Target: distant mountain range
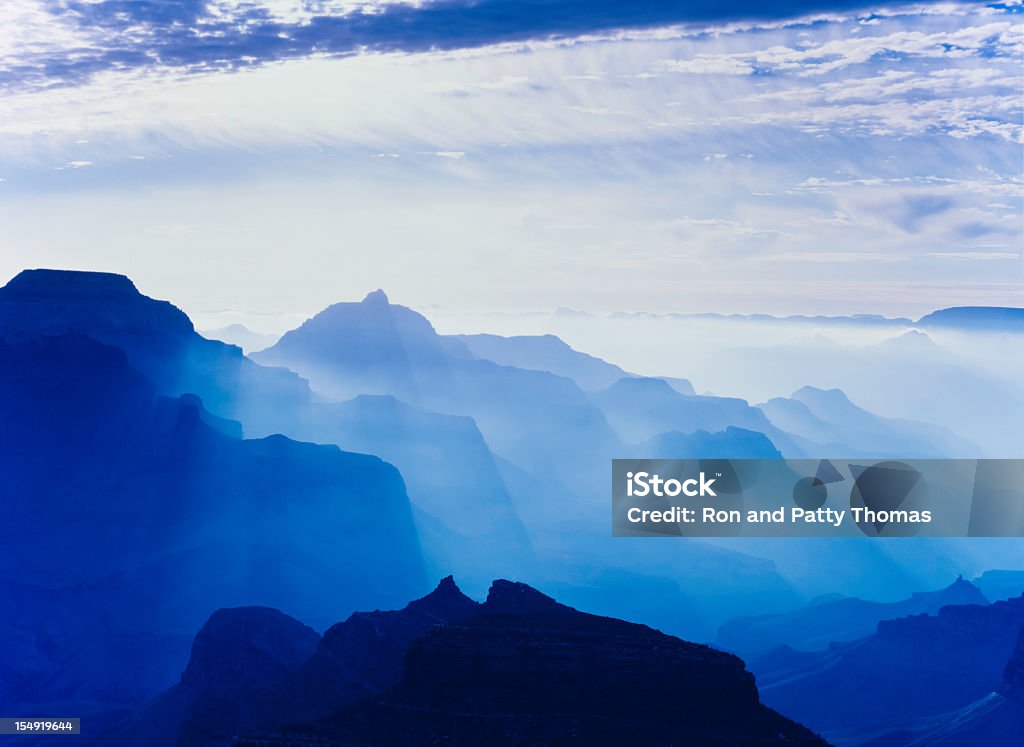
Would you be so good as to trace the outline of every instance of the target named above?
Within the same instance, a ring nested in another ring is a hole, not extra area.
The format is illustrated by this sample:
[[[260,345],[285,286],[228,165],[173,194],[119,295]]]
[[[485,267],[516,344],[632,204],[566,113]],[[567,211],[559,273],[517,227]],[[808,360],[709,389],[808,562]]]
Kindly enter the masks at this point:
[[[435,593],[398,612],[357,614],[321,637],[277,608],[320,628],[356,609],[391,608],[425,591],[426,576],[458,572],[471,593],[481,594],[494,576],[516,577],[550,590],[568,604],[707,641],[727,618],[756,617],[737,637],[790,643],[873,635],[873,622],[974,599],[970,593],[876,609],[869,603],[821,603],[793,617],[789,639],[781,613],[801,608],[810,592],[893,595],[936,586],[955,563],[942,543],[881,543],[620,542],[608,535],[607,466],[617,456],[712,458],[857,455],[901,448],[904,456],[959,453],[969,446],[941,427],[877,416],[840,390],[806,387],[756,408],[743,399],[696,394],[686,379],[637,376],[549,337],[443,336],[422,316],[374,292],[361,302],[334,304],[250,359],[235,345],[203,338],[180,309],[142,295],[126,277],[108,274],[37,270],[21,273],[0,290],[0,464],[6,499],[0,507],[0,593],[9,603],[0,619],[0,707],[26,714],[64,704],[126,744],[141,744],[143,724],[183,724],[180,735],[197,743],[262,727],[293,735],[336,735],[355,743],[426,740],[441,730],[473,739],[546,740],[572,727],[595,743],[625,736],[626,716],[604,697],[627,698],[620,685],[593,672],[594,660],[646,693],[640,675],[694,696],[689,677],[721,685],[746,716],[740,731],[726,731],[710,700],[688,717],[703,743],[773,743],[769,729],[817,744],[807,733],[757,705],[753,684],[736,659],[632,624],[600,622],[513,584],[495,584],[494,600],[479,606],[445,581]],[[541,664],[563,666],[567,721],[542,710],[539,700],[515,704],[495,681],[464,672],[468,640],[505,676],[542,684]],[[948,389],[985,379],[946,367],[943,350],[916,332],[877,350],[882,360],[906,362],[903,377],[939,370]],[[786,709],[790,691],[774,673],[792,672],[793,694],[833,663],[805,658],[844,651],[853,641],[820,653],[777,649],[758,664]],[[189,639],[212,609],[242,607],[209,618],[181,683],[126,721],[122,716],[172,684],[188,657]],[[1014,404],[997,385],[982,389],[979,401],[1012,419]],[[1015,576],[981,576],[991,600],[1013,596]],[[679,741],[689,737],[674,715],[657,713],[655,731]],[[522,641],[526,655],[509,665],[503,637]],[[404,658],[411,641],[427,640],[419,668]],[[635,653],[654,647],[667,657],[652,663]],[[975,700],[943,701],[947,713]],[[906,727],[917,734],[928,725],[918,719]],[[448,669],[469,679],[445,680]],[[505,609],[513,596],[526,606]]]
[[[870,743],[872,747],[970,747],[976,745],[1015,745],[1024,743],[1024,630],[1022,630],[996,690],[959,710],[930,719],[922,719],[919,726],[882,737]]]
[[[937,438],[929,451],[964,458],[1012,458],[1020,456],[1021,425],[1024,421],[1024,395],[1016,385],[935,344],[927,335],[916,331],[876,344],[861,346],[841,345],[826,341],[806,341],[796,344],[735,348],[719,351],[702,364],[704,372],[713,372],[723,387],[742,390],[745,384],[760,391],[796,391],[809,385],[823,392],[838,389],[861,408],[887,414],[887,440],[914,435],[905,423],[893,423],[891,419],[921,421],[945,427],[931,432]],[[807,421],[805,415],[768,401],[767,408],[792,427],[804,428],[808,433],[823,433],[819,427]],[[917,436],[900,450],[921,447],[928,431],[916,425]],[[854,424],[854,436],[864,443],[860,427]]]
[[[532,471],[551,471],[562,476],[587,474],[574,466],[587,463],[589,455],[611,453],[618,443],[617,437],[573,380],[543,371],[516,368],[473,357],[460,341],[439,336],[425,318],[406,307],[390,304],[384,292],[376,290],[359,303],[338,303],[324,310],[298,328],[286,333],[274,346],[252,356],[260,363],[287,367],[307,377],[316,391],[334,399],[346,399],[361,394],[386,394],[430,410],[473,417],[494,452]],[[575,438],[566,439],[564,434],[572,432]]]
[[[948,587],[934,592],[917,592],[907,599],[895,602],[873,602],[851,597],[822,600],[789,613],[738,618],[719,628],[716,645],[745,654],[764,652],[783,646],[800,651],[822,650],[837,642],[852,641],[874,633],[880,621],[922,614],[935,614],[945,606],[959,604],[987,604],[988,600],[976,586],[960,578]]]
[[[946,328],[967,330],[1024,333],[1024,308],[1000,307],[954,307],[933,312],[921,318],[916,324],[921,327]]]
[[[885,327],[939,327],[973,329],[981,331],[1024,333],[1024,307],[974,307],[953,307],[934,311],[915,321],[906,317],[889,317],[873,314],[831,315],[791,315],[779,316],[767,314],[727,314],[711,312],[654,314],[645,312],[619,312],[612,314],[612,318],[661,318],[758,323]]]
[[[919,614],[880,622],[876,632],[853,642],[835,644],[826,651],[803,653],[783,648],[751,661],[765,703],[823,733],[829,739],[840,745],[904,744],[893,739],[901,733],[912,733],[937,718],[985,699],[999,688],[1024,626],[1024,596],[999,603],[944,606],[935,615]],[[1013,744],[963,741],[955,744]]]
[[[759,704],[755,681],[736,657],[665,635],[644,626],[578,612],[521,583],[495,580],[483,605],[468,599],[448,577],[432,593],[396,612],[360,613],[331,628],[321,639],[302,623],[265,607],[217,611],[198,634],[180,683],[129,719],[101,735],[97,743],[112,747],[141,744],[215,747],[219,745],[388,744],[529,745],[570,743],[672,745],[826,745],[809,731]]]
[[[933,458],[974,453],[978,448],[944,427],[907,420],[880,417],[857,406],[839,389],[824,390],[806,386],[794,392],[789,398],[774,398],[758,406],[776,426],[800,437],[822,444],[833,444],[847,454],[882,458],[894,454],[907,458]]]
[[[259,333],[253,331],[241,324],[237,323],[222,327],[199,331],[204,338],[217,340],[240,347],[247,354],[261,350],[273,344],[280,338],[276,335]]]
[[[600,359],[575,350],[554,335],[501,337],[497,335],[478,334],[451,336],[453,340],[463,343],[473,356],[490,360],[498,364],[533,370],[541,370],[572,379],[584,390],[596,390],[605,388],[628,375],[623,369]],[[453,346],[457,352],[461,352],[457,346]]]

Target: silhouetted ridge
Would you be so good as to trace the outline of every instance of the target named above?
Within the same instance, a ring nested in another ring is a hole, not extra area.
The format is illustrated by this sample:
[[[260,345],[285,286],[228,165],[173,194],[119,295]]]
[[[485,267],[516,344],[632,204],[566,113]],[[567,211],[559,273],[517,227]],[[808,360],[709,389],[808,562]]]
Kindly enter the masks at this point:
[[[255,601],[298,610],[315,621],[338,615],[339,597],[354,606],[400,599],[421,586],[423,566],[404,484],[398,471],[378,458],[277,436],[257,441],[227,436],[228,424],[210,415],[196,396],[162,397],[147,378],[130,366],[124,351],[82,334],[42,335],[27,333],[0,336],[0,472],[3,476],[3,514],[20,531],[6,532],[0,545],[0,581],[14,579],[26,586],[60,591],[54,604],[65,611],[37,622],[32,604],[4,606],[1,638],[17,639],[34,671],[17,672],[17,688],[0,687],[0,698],[36,702],[60,699],[132,704],[151,697],[180,673],[188,652],[176,636],[190,636],[213,608]],[[367,585],[365,568],[373,568],[375,585]]]
[[[125,747],[229,747],[238,733],[282,724],[320,719],[365,698],[374,696],[400,683],[408,643],[431,628],[475,614],[481,606],[463,595],[451,577],[443,579],[431,593],[395,611],[358,612],[330,628],[323,637],[278,610],[256,607],[217,610],[196,635],[191,659],[181,681],[125,722],[99,737],[95,745]]]
[[[562,613],[571,613],[576,611],[559,603],[552,598],[533,588],[523,583],[504,580],[495,580],[489,590],[487,599],[482,608],[483,612],[495,614],[515,614],[520,615]]]
[[[321,637],[309,627],[275,609],[254,606],[219,610],[212,615],[195,637],[189,662],[181,678],[184,684],[200,688],[221,687],[278,681],[313,655]]]
[[[35,298],[44,298],[48,296],[55,296],[63,298],[74,297],[109,297],[115,295],[140,295],[134,283],[126,276],[114,273],[83,271],[42,269],[30,269],[21,272],[7,284],[6,288],[12,297]]]
[[[238,745],[344,744],[349,746],[450,744],[462,747],[577,744],[701,745],[707,747],[750,747],[756,745],[825,745],[810,732],[760,704],[754,679],[737,657],[664,634],[643,625],[583,613],[563,605],[526,584],[497,579],[477,614],[428,629],[409,643],[401,684],[383,694],[343,710],[327,719],[289,726],[239,739]],[[454,585],[446,579],[435,592],[453,593]],[[368,613],[372,619],[401,613]],[[368,641],[359,649],[364,657],[370,648]]]
[[[104,273],[46,270],[25,270],[0,289],[0,335],[62,335],[75,332],[124,350],[131,366],[151,381],[162,395],[176,396],[190,392],[199,395],[210,412],[243,423],[247,436],[283,432],[294,435],[300,414],[309,407],[310,395],[307,383],[290,371],[266,369],[246,358],[238,347],[207,339],[196,333],[188,316],[173,304],[144,296],[125,276]]]
[[[506,337],[489,334],[448,336],[444,339],[459,345],[453,346],[457,355],[460,349],[466,350],[477,357],[489,360],[498,364],[526,369],[545,371],[572,379],[584,390],[599,390],[607,387],[628,374],[620,367],[574,349],[558,337],[550,334],[534,336],[518,336]]]
[[[799,651],[825,650],[832,643],[850,641],[870,635],[876,630],[881,621],[923,614],[933,615],[949,605],[987,605],[988,601],[977,586],[959,576],[951,585],[935,591],[915,592],[909,598],[893,602],[878,602],[849,597],[817,602],[790,612],[778,614],[739,617],[720,626],[716,643],[725,648],[742,653],[766,652],[781,646],[787,646]]]
[[[95,272],[37,269],[22,271],[0,290],[0,329],[53,334],[76,330],[90,335],[96,332],[155,332],[175,336],[188,335],[194,331],[192,323],[184,313],[169,302],[155,300],[140,293],[130,279],[122,275]]]
[[[427,613],[443,620],[453,620],[462,619],[476,613],[481,608],[479,604],[462,593],[456,584],[453,577],[449,575],[441,580],[436,588],[423,598],[410,602],[406,609],[410,611]]]
[[[492,452],[531,472],[535,469],[573,471],[576,482],[589,471],[579,467],[589,459],[599,461],[617,445],[614,433],[573,380],[543,371],[504,366],[474,356],[460,339],[439,336],[424,316],[404,306],[386,302],[386,296],[371,294],[369,301],[335,303],[287,333],[274,346],[253,355],[261,363],[285,366],[305,377],[317,392],[331,399],[349,399],[362,394],[390,395],[416,406],[443,413],[473,417]]]

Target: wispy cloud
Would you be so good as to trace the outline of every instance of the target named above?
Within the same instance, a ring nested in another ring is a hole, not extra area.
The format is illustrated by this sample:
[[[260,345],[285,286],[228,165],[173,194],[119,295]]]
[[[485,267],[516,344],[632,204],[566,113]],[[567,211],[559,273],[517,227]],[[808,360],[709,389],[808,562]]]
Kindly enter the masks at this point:
[[[247,259],[298,245],[327,278],[363,272],[361,285],[404,287],[430,272],[419,255],[443,258],[468,274],[445,279],[452,302],[489,282],[534,296],[574,288],[592,296],[653,278],[651,292],[668,299],[682,287],[768,282],[797,288],[842,274],[848,284],[924,279],[931,287],[1020,285],[1023,181],[1020,176],[1022,30],[1017,9],[977,3],[884,4],[865,10],[855,3],[751,4],[597,3],[594,18],[582,18],[562,2],[529,3],[534,15],[512,0],[413,3],[249,2],[116,3],[21,3],[0,7],[0,21],[20,21],[0,46],[0,170],[8,212],[0,245],[86,266],[93,257],[174,275],[184,253],[213,273],[246,261],[272,285],[281,275]],[[373,246],[357,257],[338,251],[339,235],[345,246]],[[151,227],[190,225],[188,237]],[[61,226],[46,223],[55,208],[62,211]]]

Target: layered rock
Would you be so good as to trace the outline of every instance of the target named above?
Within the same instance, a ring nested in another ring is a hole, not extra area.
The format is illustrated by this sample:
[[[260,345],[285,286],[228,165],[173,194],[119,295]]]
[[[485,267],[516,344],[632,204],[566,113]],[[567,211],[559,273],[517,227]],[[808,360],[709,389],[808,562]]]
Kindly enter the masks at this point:
[[[300,428],[311,399],[308,385],[292,372],[255,365],[236,347],[199,336],[186,314],[170,303],[143,296],[126,276],[107,273],[26,269],[0,289],[0,336],[81,334],[124,350],[132,367],[151,381],[161,395],[177,396],[191,392],[201,398],[208,410],[219,416],[243,422],[247,436],[260,436],[281,433],[304,436]]]
[[[432,628],[410,645],[402,683],[390,692],[315,723],[256,733],[239,741],[244,745],[314,745],[318,739],[349,745],[412,744],[507,745],[560,744],[696,744],[713,746],[786,744],[825,745],[817,736],[760,704],[754,678],[734,656],[669,636],[642,625],[580,613],[523,584],[497,580],[479,611],[463,621]]]
[[[20,334],[0,339],[0,441],[0,469],[6,483],[0,521],[17,529],[0,542],[0,581],[16,581],[25,588],[3,621],[18,641],[22,633],[45,662],[37,677],[13,677],[5,689],[8,700],[84,699],[134,704],[166,684],[160,673],[181,668],[181,649],[174,637],[192,632],[218,604],[268,603],[297,610],[309,619],[328,620],[345,611],[344,603],[362,606],[405,597],[423,586],[423,564],[401,475],[380,459],[278,437],[246,441],[222,433],[196,397],[163,398],[148,380],[129,365],[126,353],[78,333],[55,336]],[[384,593],[366,583],[365,568],[373,567]]]

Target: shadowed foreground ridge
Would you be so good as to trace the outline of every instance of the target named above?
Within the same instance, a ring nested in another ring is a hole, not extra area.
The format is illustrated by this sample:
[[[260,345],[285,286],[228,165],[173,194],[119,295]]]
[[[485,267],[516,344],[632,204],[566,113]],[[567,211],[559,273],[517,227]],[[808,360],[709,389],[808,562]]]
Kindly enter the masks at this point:
[[[754,679],[738,657],[663,634],[643,625],[583,613],[559,603],[525,584],[501,580],[493,583],[486,602],[459,621],[431,627],[409,644],[401,683],[387,692],[317,721],[253,733],[236,742],[240,745],[553,745],[557,744],[734,745],[826,745],[808,730],[760,704]]]

